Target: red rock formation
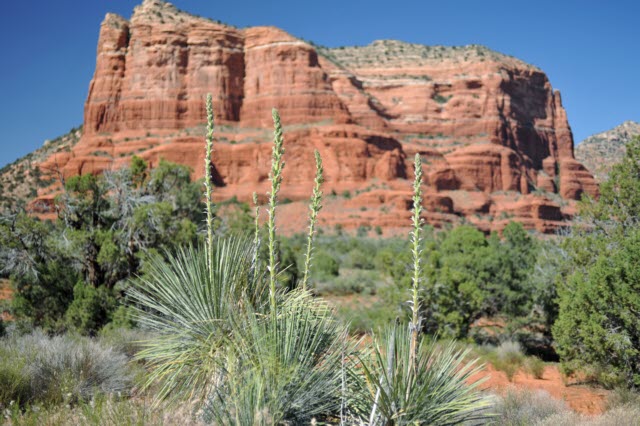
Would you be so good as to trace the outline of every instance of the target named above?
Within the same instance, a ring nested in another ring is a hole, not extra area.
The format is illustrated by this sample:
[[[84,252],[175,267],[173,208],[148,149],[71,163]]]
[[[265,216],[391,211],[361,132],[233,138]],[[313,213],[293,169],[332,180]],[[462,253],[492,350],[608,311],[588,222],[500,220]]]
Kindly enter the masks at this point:
[[[285,129],[285,184],[281,196],[296,200],[307,199],[313,179],[313,149],[320,150],[326,168],[326,192],[334,191],[339,196],[328,198],[324,225],[406,227],[410,200],[408,179],[412,179],[412,157],[417,151],[422,157],[425,176],[427,219],[437,225],[459,221],[464,217],[486,230],[499,230],[510,220],[520,220],[529,227],[548,233],[563,225],[574,209],[572,201],[584,193],[597,194],[597,187],[591,175],[574,159],[572,134],[559,96],[542,71],[521,61],[478,46],[452,47],[424,46],[392,41],[378,41],[364,47],[329,49],[316,47],[273,27],[239,29],[189,15],[160,0],[145,0],[129,20],[108,13],[101,27],[95,72],[85,107],[84,136],[71,152],[47,159],[44,169],[61,168],[64,174],[97,173],[126,164],[134,153],[155,164],[162,158],[192,166],[196,178],[202,177],[204,96],[213,93],[217,140],[214,158],[218,199],[234,196],[247,200],[253,191],[266,192],[271,148],[271,107],[279,109]],[[286,210],[303,215],[303,206],[293,202]],[[345,191],[358,196],[341,199]],[[295,220],[288,221],[295,231]]]

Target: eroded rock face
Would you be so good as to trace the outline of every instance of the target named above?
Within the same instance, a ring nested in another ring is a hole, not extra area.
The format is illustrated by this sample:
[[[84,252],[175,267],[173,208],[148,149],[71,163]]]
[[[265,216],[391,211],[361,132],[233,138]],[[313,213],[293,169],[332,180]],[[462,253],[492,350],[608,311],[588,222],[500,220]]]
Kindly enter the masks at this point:
[[[626,145],[631,142],[633,138],[640,137],[640,123],[632,121],[626,121],[621,124],[609,130],[588,137],[577,145],[575,151],[576,158],[592,173],[598,182],[604,182],[607,178],[613,166],[621,162],[625,155],[626,151]]]
[[[238,29],[185,13],[159,0],[146,0],[135,9],[130,21],[109,13],[101,25],[95,72],[85,106],[84,135],[72,151],[44,161],[42,169],[61,169],[64,175],[99,172],[126,164],[135,153],[154,165],[162,158],[192,166],[196,178],[202,177],[205,93],[213,93],[217,140],[214,157],[217,197],[248,200],[253,191],[263,192],[267,190],[271,144],[271,108],[278,107],[285,127],[286,164],[282,196],[294,201],[285,211],[304,215],[304,206],[294,202],[308,198],[313,179],[313,149],[320,150],[326,170],[326,192],[338,194],[326,200],[324,225],[406,227],[413,156],[416,152],[422,155],[428,220],[437,225],[456,222],[466,218],[486,231],[499,230],[510,220],[521,220],[527,227],[550,233],[566,223],[572,211],[572,202],[584,193],[597,195],[597,187],[590,173],[573,157],[573,137],[558,92],[553,90],[545,74],[535,67],[480,46],[432,47],[393,41],[377,41],[368,46],[331,49],[319,48],[272,27]]]

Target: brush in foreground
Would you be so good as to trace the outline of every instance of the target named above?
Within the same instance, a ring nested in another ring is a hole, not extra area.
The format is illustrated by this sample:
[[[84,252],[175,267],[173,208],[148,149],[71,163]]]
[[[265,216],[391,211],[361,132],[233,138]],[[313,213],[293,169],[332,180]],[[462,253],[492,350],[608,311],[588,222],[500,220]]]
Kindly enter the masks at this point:
[[[472,376],[483,369],[477,360],[467,362],[468,351],[458,351],[453,343],[440,345],[422,338],[418,342],[415,354],[415,368],[409,368],[411,347],[410,331],[396,325],[374,339],[373,352],[369,357],[361,357],[363,378],[358,382],[358,391],[367,396],[365,411],[369,413],[368,422],[372,425],[432,424],[444,425],[486,418],[486,413],[482,411],[490,406],[490,401],[483,396],[477,387],[482,381],[470,383]]]

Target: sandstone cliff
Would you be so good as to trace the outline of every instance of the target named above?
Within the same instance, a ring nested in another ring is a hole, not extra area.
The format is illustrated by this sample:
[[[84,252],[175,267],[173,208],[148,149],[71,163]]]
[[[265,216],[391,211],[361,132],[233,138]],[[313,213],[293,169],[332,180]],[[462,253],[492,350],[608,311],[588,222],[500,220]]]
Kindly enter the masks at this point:
[[[216,197],[248,200],[252,191],[266,192],[269,166],[271,107],[279,108],[285,128],[286,165],[282,196],[294,201],[307,199],[313,180],[313,149],[318,149],[324,159],[327,181],[324,193],[334,193],[323,213],[322,226],[340,223],[347,227],[379,226],[390,230],[408,225],[412,155],[419,151],[424,161],[427,220],[439,226],[466,220],[486,230],[500,230],[510,220],[520,220],[529,228],[550,233],[567,222],[573,212],[573,201],[584,193],[597,194],[597,186],[590,173],[574,159],[572,133],[558,92],[553,90],[544,72],[530,65],[480,46],[451,47],[414,45],[397,41],[377,41],[365,47],[320,48],[273,27],[239,29],[185,13],[159,0],[145,0],[129,20],[108,13],[100,29],[95,73],[86,99],[83,137],[71,151],[54,154],[40,165],[43,170],[61,169],[64,175],[99,172],[126,164],[133,153],[155,164],[162,158],[192,166],[195,177],[202,177],[203,150],[204,96],[210,91],[214,96],[217,133],[215,160]],[[286,206],[291,218],[304,212],[301,202]],[[286,230],[301,230],[305,225],[289,219],[283,225]],[[49,188],[38,194],[46,201]]]

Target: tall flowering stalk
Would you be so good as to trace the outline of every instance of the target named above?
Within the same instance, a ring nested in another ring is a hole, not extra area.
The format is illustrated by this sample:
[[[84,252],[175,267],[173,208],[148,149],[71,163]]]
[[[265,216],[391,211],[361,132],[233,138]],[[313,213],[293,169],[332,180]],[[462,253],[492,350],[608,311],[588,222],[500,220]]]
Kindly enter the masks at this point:
[[[254,223],[254,241],[253,248],[254,246],[253,262],[254,268],[257,269],[258,265],[258,261],[259,251],[261,243],[260,237],[259,218],[259,207],[257,193],[253,192],[252,196],[254,205],[254,216],[255,214]]]
[[[423,209],[422,204],[422,191],[421,187],[422,181],[422,167],[420,155],[416,152],[414,163],[415,176],[413,186],[413,203],[412,224],[413,226],[410,237],[413,262],[412,291],[412,297],[411,304],[412,316],[410,326],[411,334],[410,357],[409,368],[415,369],[415,361],[418,338],[421,326],[419,294],[419,287],[422,270],[421,260],[422,252],[421,241],[422,243],[422,223],[421,214]]]
[[[317,216],[322,207],[321,203],[322,199],[322,191],[319,189],[324,181],[322,160],[318,151],[315,150],[316,175],[315,176],[313,192],[310,200],[309,231],[307,237],[307,246],[305,259],[304,272],[302,283],[303,290],[307,289],[308,280],[310,271],[313,246],[313,240],[315,232],[315,226],[317,222]]]
[[[206,100],[206,108],[207,122],[206,137],[205,170],[205,192],[207,235],[207,262],[211,275],[213,272],[212,264],[213,254],[213,216],[212,193],[212,183],[211,170],[212,162],[213,140],[214,121],[213,116],[212,95],[207,93]]]
[[[282,171],[284,167],[283,155],[284,153],[282,128],[280,118],[278,111],[275,108],[271,110],[274,123],[274,145],[272,151],[272,165],[269,177],[271,184],[271,190],[269,194],[268,219],[269,268],[270,280],[270,304],[274,316],[276,311],[276,280],[277,276],[276,241],[275,215],[277,202],[277,195],[280,189],[282,178]]]

